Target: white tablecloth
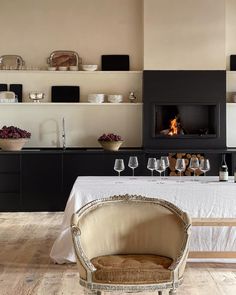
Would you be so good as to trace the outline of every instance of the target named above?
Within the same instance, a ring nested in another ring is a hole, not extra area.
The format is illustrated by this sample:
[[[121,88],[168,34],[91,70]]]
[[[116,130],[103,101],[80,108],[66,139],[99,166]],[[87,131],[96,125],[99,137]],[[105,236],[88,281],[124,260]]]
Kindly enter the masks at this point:
[[[70,227],[70,222],[72,214],[82,207],[82,206],[91,201],[100,198],[123,194],[133,194],[140,195],[168,200],[190,214],[191,218],[236,218],[236,185],[231,177],[228,183],[219,182],[217,177],[197,177],[198,181],[193,182],[191,177],[184,177],[184,182],[178,182],[178,177],[169,177],[160,183],[158,177],[120,177],[78,177],[73,187],[65,209],[61,231],[52,248],[50,256],[55,262],[60,263],[75,262],[76,260],[73,248]],[[236,251],[236,227],[194,227],[192,231],[190,251]]]

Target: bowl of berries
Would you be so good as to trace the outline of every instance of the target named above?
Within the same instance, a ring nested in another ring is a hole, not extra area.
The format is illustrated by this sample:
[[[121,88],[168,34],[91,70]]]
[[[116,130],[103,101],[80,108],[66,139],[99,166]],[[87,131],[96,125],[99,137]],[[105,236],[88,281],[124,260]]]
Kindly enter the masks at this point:
[[[104,134],[98,138],[98,141],[104,150],[112,151],[116,151],[119,150],[120,146],[122,145],[123,141],[121,137],[121,136],[111,133],[107,134]]]
[[[22,149],[24,145],[29,139],[31,137],[31,133],[27,131],[14,126],[8,126],[10,127],[4,126],[0,130],[0,148],[4,151],[18,151]]]

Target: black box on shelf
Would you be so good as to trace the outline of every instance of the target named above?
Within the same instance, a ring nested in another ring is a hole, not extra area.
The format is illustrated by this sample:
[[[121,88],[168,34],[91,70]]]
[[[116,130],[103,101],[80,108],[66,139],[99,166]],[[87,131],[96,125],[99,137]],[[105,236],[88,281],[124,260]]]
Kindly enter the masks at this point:
[[[80,87],[78,86],[52,86],[51,89],[51,101],[54,102],[60,103],[67,102],[69,103],[78,102],[80,101]]]
[[[236,55],[230,55],[230,70],[232,71],[236,71]]]
[[[0,84],[0,91],[7,91],[7,84]]]
[[[15,93],[16,97],[17,95],[18,102],[22,102],[22,98],[23,86],[22,84],[10,84],[9,86],[9,90]]]
[[[129,55],[102,55],[102,61],[101,59],[102,67],[102,71],[129,71],[130,67],[129,60]]]

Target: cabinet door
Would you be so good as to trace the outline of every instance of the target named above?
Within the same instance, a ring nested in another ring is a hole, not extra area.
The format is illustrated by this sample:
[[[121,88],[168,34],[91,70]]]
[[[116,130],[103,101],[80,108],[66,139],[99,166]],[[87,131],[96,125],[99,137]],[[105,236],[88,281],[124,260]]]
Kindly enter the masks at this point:
[[[64,197],[64,205],[65,205],[68,198],[73,185],[75,181],[78,176],[102,176],[106,175],[106,171],[104,169],[104,155],[100,153],[101,154],[93,154],[89,153],[89,154],[84,153],[82,154],[64,154],[63,157],[63,179],[64,189],[63,193]]]
[[[22,154],[22,209],[26,211],[53,211],[62,210],[62,156],[59,154],[42,154],[39,153],[35,154]]]
[[[125,163],[125,171],[122,172],[121,175],[132,175],[132,170],[128,166],[128,162],[129,156],[138,156],[139,165],[137,169],[135,169],[135,175],[143,175],[144,154],[132,152],[120,152],[115,153],[96,152],[92,153],[74,154],[65,154],[63,163],[64,195],[64,203],[65,205],[68,198],[73,185],[75,181],[78,176],[114,176],[118,174],[114,169],[114,163],[116,158],[123,158]]]
[[[0,211],[20,211],[21,202],[20,181],[20,154],[6,154],[2,153],[0,156]]]

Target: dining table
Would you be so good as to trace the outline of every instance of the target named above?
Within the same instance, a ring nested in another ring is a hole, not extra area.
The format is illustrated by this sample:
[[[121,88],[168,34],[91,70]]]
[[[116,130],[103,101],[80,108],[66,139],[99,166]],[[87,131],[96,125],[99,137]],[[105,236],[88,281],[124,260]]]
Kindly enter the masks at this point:
[[[193,218],[202,218],[206,219],[219,218],[236,218],[236,183],[234,183],[233,177],[229,177],[229,182],[220,182],[218,177],[212,176],[199,176],[195,178],[186,176],[180,178],[176,176],[161,177],[155,176],[87,176],[78,176],[73,186],[65,208],[63,219],[60,231],[55,241],[51,250],[50,256],[53,261],[58,264],[67,263],[76,263],[76,257],[74,252],[70,225],[72,215],[86,204],[94,200],[105,198],[116,195],[139,195],[147,197],[163,199],[168,201],[174,204],[182,210],[187,212]],[[192,228],[190,244],[190,251],[236,251],[236,228],[229,226],[218,227],[218,226],[198,226]],[[231,259],[232,263],[236,261]]]

